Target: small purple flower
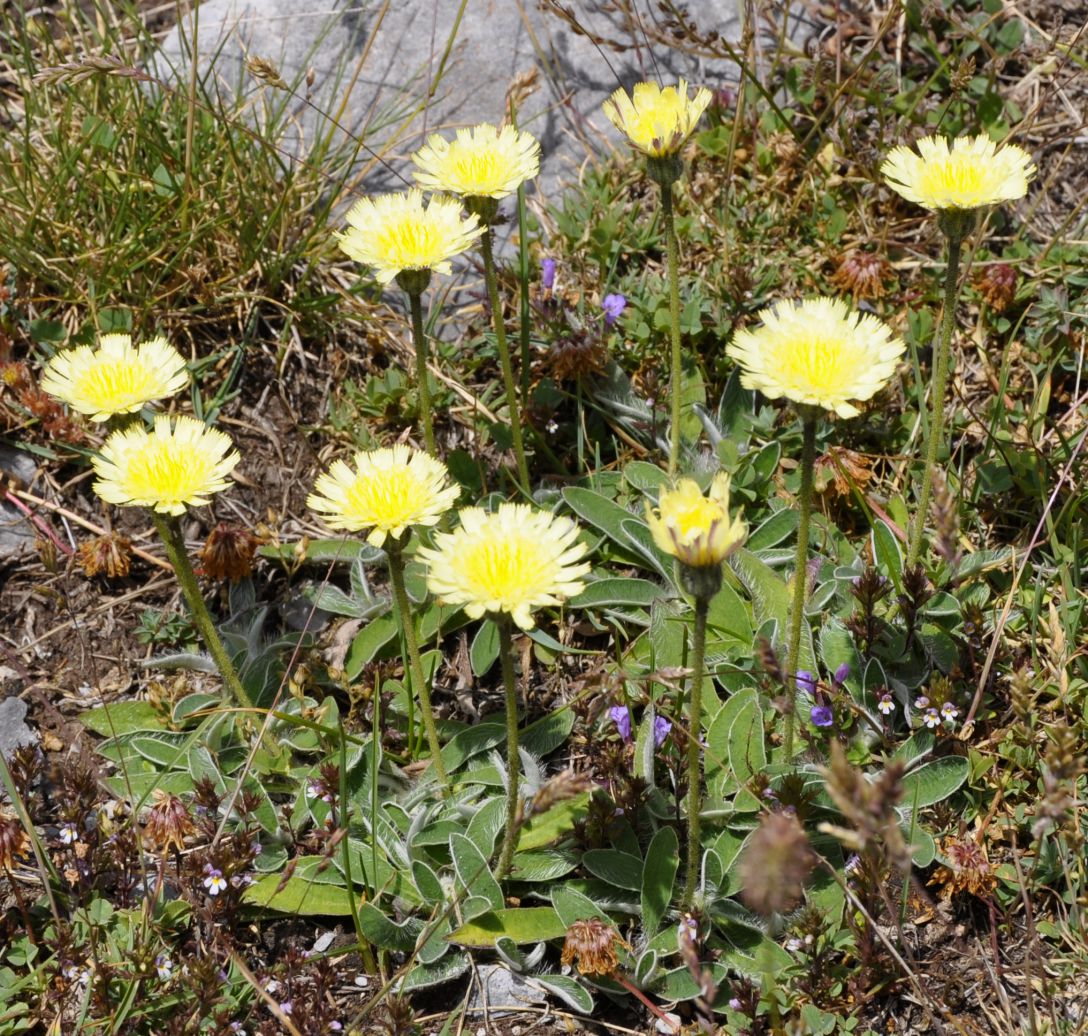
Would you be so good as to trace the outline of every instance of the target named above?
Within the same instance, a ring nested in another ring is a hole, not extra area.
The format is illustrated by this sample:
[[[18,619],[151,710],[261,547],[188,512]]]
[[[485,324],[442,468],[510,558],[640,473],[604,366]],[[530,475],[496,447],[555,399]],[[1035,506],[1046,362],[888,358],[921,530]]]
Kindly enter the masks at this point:
[[[952,702],[945,702],[941,707],[940,711],[942,719],[949,721],[953,721],[958,717],[959,711]]]
[[[337,1020],[334,1020],[329,1023],[329,1029],[335,1032],[339,1032],[343,1030],[343,1026],[341,1022]]]
[[[631,718],[629,710],[624,706],[614,706],[609,709],[609,716],[614,722],[619,733],[624,742],[631,742]]]
[[[797,689],[810,695],[815,695],[817,683],[814,674],[806,670],[800,670],[796,675],[796,683]]]
[[[551,258],[545,258],[541,264],[541,284],[544,290],[549,292],[553,289],[554,285],[556,269],[556,261]]]
[[[672,729],[672,723],[661,715],[654,718],[653,730],[654,742],[655,748],[660,747],[665,741]]]
[[[881,714],[885,716],[892,714],[895,710],[895,703],[891,694],[886,692],[881,697],[877,703],[877,707]]]
[[[928,698],[924,695],[920,695],[914,702],[916,708],[920,709],[926,709],[930,703]]]
[[[824,728],[832,726],[834,722],[834,715],[832,709],[826,705],[816,705],[811,710],[810,716],[813,724],[818,727]]]
[[[851,669],[849,663],[843,662],[837,667],[833,676],[833,682],[836,687],[844,683],[849,676]]]
[[[226,889],[228,884],[221,871],[210,864],[205,864],[204,868],[204,872],[206,876],[203,881],[204,886],[210,895],[217,896]]]
[[[627,302],[626,297],[621,294],[607,294],[602,302],[602,308],[604,312],[605,326],[611,328],[626,308]]]
[[[284,1015],[289,1016],[293,1014],[293,1005],[291,1000],[287,1000],[279,1004],[279,1009]]]
[[[934,729],[941,725],[941,719],[937,709],[931,707],[926,710],[923,722],[928,729]]]
[[[728,1007],[733,1010],[737,1011],[741,1010],[742,1006],[741,1002],[738,998],[734,997],[728,1001]]]

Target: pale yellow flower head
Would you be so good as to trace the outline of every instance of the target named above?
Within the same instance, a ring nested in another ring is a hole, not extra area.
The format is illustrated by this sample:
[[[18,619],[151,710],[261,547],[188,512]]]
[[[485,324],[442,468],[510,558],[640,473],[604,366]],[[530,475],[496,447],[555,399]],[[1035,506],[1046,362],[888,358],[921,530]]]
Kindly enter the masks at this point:
[[[656,546],[688,567],[701,568],[719,565],[745,541],[748,529],[742,518],[731,519],[729,512],[729,496],[730,480],[728,474],[720,472],[714,478],[708,495],[704,496],[697,483],[689,479],[681,479],[673,490],[662,490],[656,511],[647,504],[646,515]]]
[[[189,507],[207,504],[211,496],[229,487],[228,475],[240,459],[229,437],[191,417],[181,415],[172,421],[168,415],[158,415],[150,432],[142,424],[116,431],[108,436],[99,454],[91,462],[98,478],[93,487],[95,493],[107,502],[123,506],[144,505],[162,513],[180,515]]]
[[[704,87],[697,88],[694,97],[688,97],[688,83],[682,78],[676,87],[661,88],[656,83],[642,82],[635,85],[631,95],[621,88],[615,91],[603,105],[604,114],[628,139],[636,149],[655,158],[676,154],[691,134],[712,99],[711,92]]]
[[[500,613],[508,614],[520,628],[527,630],[534,626],[533,612],[540,607],[553,605],[582,591],[589,564],[581,561],[587,547],[578,540],[579,529],[573,521],[521,504],[503,503],[493,514],[474,507],[459,512],[460,526],[452,532],[435,534],[435,548],[421,548],[418,555],[428,567],[428,588],[447,604],[462,606],[471,618]]]
[[[538,175],[540,163],[540,145],[532,135],[507,125],[499,129],[489,124],[482,124],[469,129],[459,129],[454,140],[448,140],[437,134],[431,136],[424,147],[411,158],[419,170],[413,175],[421,187],[467,197],[501,199],[515,192],[520,185]]]
[[[881,174],[893,189],[905,198],[933,210],[957,209],[968,210],[1022,198],[1036,170],[1029,154],[1016,145],[996,145],[986,134],[975,137],[962,137],[952,140],[950,149],[947,137],[928,136],[917,142],[917,152],[903,146],[892,149],[881,168]]]
[[[335,461],[328,472],[319,476],[306,505],[321,515],[330,527],[355,532],[368,529],[367,542],[376,547],[382,547],[388,535],[398,540],[410,526],[434,526],[457,499],[460,490],[448,484],[448,472],[444,464],[424,453],[403,445],[356,453],[353,468],[343,461]]]
[[[867,400],[877,393],[893,375],[906,344],[882,322],[872,315],[852,311],[844,301],[822,296],[765,308],[757,315],[763,326],[738,332],[725,352],[741,366],[743,387],[758,390],[772,399],[783,397],[799,404],[823,407],[843,417],[856,416],[860,411],[849,400]]]
[[[100,337],[97,349],[85,344],[59,353],[49,361],[40,381],[43,390],[96,422],[102,422],[115,415],[137,412],[147,403],[172,396],[188,385],[189,375],[184,358],[162,337],[155,337],[134,347],[128,334],[107,334]]]
[[[441,273],[450,273],[450,259],[468,249],[484,231],[475,215],[463,216],[461,203],[453,198],[433,196],[425,207],[421,189],[411,189],[406,192],[382,195],[359,200],[347,213],[348,230],[336,235],[341,248],[350,258],[373,267],[378,283],[387,284],[404,270],[431,270]]]

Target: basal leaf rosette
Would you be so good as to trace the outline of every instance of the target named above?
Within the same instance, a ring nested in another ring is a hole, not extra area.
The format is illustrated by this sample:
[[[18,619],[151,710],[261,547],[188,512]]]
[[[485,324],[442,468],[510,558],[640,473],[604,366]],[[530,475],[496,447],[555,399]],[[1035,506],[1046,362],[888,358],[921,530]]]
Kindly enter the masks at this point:
[[[320,515],[331,528],[354,532],[368,531],[367,542],[380,549],[388,536],[398,540],[412,527],[434,526],[458,499],[459,488],[449,485],[447,466],[427,454],[403,445],[356,453],[351,466],[342,460],[334,461],[328,472],[319,475],[306,506]]]
[[[93,486],[95,493],[106,502],[123,506],[146,506],[161,514],[182,515],[188,507],[206,505],[212,496],[230,486],[229,475],[240,458],[229,437],[191,417],[158,415],[151,430],[139,425],[116,431],[108,436],[99,454],[91,462],[97,478]]]
[[[424,147],[411,158],[417,168],[415,179],[421,187],[469,198],[501,199],[514,193],[522,183],[537,176],[540,165],[540,144],[531,134],[506,126],[499,129],[490,124],[481,124],[471,128],[459,129],[452,141],[437,134],[431,136]]]
[[[1030,155],[1017,145],[997,145],[986,135],[953,139],[937,136],[924,137],[916,143],[916,151],[904,146],[897,147],[890,152],[881,168],[881,173],[891,188],[905,198],[932,210],[969,210],[1022,198],[1036,170]]]
[[[867,401],[891,379],[906,344],[876,317],[851,310],[845,302],[823,296],[769,307],[757,314],[762,326],[739,331],[725,352],[740,364],[742,387],[758,390],[771,399],[784,397],[800,405],[816,406],[845,417],[855,417],[860,411],[850,400]]]
[[[484,231],[475,215],[463,216],[461,202],[450,197],[433,197],[425,205],[421,189],[411,189],[406,192],[382,195],[359,200],[347,213],[348,230],[336,235],[341,249],[351,258],[372,267],[379,284],[388,284],[404,271],[432,271],[449,274],[451,258],[467,250]]]
[[[729,511],[729,475],[720,471],[714,478],[708,494],[704,496],[697,483],[690,479],[680,479],[675,488],[661,491],[657,510],[647,504],[646,516],[655,544],[665,553],[675,558],[683,565],[695,568],[718,566],[743,543],[747,535],[747,526],[742,518],[731,518]]]
[[[466,508],[459,513],[460,526],[452,532],[436,534],[434,548],[422,547],[417,555],[428,567],[427,587],[445,603],[462,607],[472,619],[488,614],[506,614],[523,630],[534,628],[533,612],[542,607],[554,605],[583,591],[590,564],[581,560],[587,551],[585,544],[578,541],[579,527],[568,518],[550,514],[522,504],[504,503],[492,514],[480,508]]]
[[[134,346],[128,334],[108,334],[100,337],[97,348],[85,344],[60,352],[51,359],[44,370],[40,383],[43,390],[96,422],[104,422],[113,416],[137,412],[146,404],[173,396],[189,384],[189,375],[184,358],[162,337],[156,337]]]
[[[694,129],[712,99],[711,91],[704,87],[698,88],[693,96],[689,97],[689,86],[686,80],[680,79],[678,85],[662,88],[657,83],[644,82],[636,83],[630,95],[624,88],[617,89],[603,105],[604,114],[627,138],[631,145],[648,156],[659,158],[677,154]]]

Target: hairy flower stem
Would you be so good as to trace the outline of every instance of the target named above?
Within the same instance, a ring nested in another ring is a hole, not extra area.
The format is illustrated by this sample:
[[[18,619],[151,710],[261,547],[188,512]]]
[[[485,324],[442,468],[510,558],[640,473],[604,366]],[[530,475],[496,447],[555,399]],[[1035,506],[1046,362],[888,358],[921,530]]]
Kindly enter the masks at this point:
[[[151,514],[154,524],[163,544],[189,608],[193,622],[222,678],[224,685],[232,698],[240,706],[247,709],[255,708],[254,703],[246,691],[216,629],[200,590],[185,546],[180,524],[176,516],[164,515],[152,510]]]
[[[787,655],[786,682],[787,705],[785,740],[786,760],[791,760],[793,756],[796,703],[796,679],[807,584],[807,558],[815,456],[816,414],[802,412],[803,440],[801,462],[800,511],[792,604]]]
[[[675,476],[678,467],[680,447],[682,380],[682,358],[681,354],[678,244],[675,227],[672,183],[661,182],[662,213],[666,239],[669,288],[671,349],[670,375],[671,391],[670,445],[668,471],[670,476]]]
[[[919,559],[939,447],[943,439],[945,398],[950,362],[951,340],[954,321],[962,244],[963,238],[951,233],[948,237],[948,254],[941,325],[932,385],[932,410],[928,433],[927,450],[922,483],[913,526],[910,535],[905,570],[916,564]]]
[[[493,252],[493,232],[489,225],[480,239],[485,272],[485,278],[492,314],[493,323],[502,371],[512,442],[516,460],[520,488],[527,496],[530,488],[529,477],[523,442],[517,392],[503,318],[503,310],[498,290],[497,275]]]
[[[421,713],[434,767],[442,788],[443,797],[449,794],[450,784],[441,756],[441,746],[434,718],[429,688],[423,670],[416,631],[404,580],[404,561],[401,543],[391,536],[386,543],[388,565],[394,600],[399,615],[402,631],[407,648],[409,669],[413,690],[418,694],[421,706]]]
[[[687,768],[688,790],[688,833],[686,877],[682,903],[682,910],[690,910],[693,901],[701,858],[700,836],[702,765],[701,725],[702,719],[702,691],[704,678],[706,631],[710,597],[701,596],[696,598],[692,661],[692,678],[688,717]]]
[[[499,636],[499,654],[506,699],[507,745],[507,815],[502,847],[495,877],[501,880],[510,870],[518,836],[519,804],[518,798],[520,761],[518,749],[518,739],[517,692],[515,675],[511,624],[508,616],[502,614],[495,616]]]
[[[436,456],[432,417],[432,406],[427,372],[428,350],[423,321],[421,293],[408,292],[409,296],[415,355],[416,377],[420,402],[420,414],[426,451],[433,457]]]

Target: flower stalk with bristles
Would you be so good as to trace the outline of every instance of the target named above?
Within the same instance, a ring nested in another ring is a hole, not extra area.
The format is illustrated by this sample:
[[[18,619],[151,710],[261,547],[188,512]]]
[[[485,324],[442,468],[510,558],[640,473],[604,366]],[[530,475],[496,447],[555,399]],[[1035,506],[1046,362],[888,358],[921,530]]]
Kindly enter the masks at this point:
[[[412,160],[418,167],[415,177],[419,185],[461,197],[470,213],[477,217],[483,229],[479,241],[506,398],[511,437],[521,490],[528,495],[530,487],[517,394],[498,285],[492,226],[500,200],[516,192],[521,185],[539,173],[540,147],[535,138],[510,126],[499,129],[488,123],[460,130],[452,141],[434,134]]]
[[[676,87],[661,88],[655,84],[643,82],[635,85],[630,95],[621,87],[603,105],[604,114],[625,135],[632,146],[647,156],[647,175],[660,185],[662,218],[666,240],[669,288],[671,352],[670,356],[671,406],[669,473],[673,477],[678,467],[682,413],[682,361],[680,333],[679,271],[678,242],[675,229],[673,185],[682,175],[683,164],[680,152],[713,97],[707,88],[699,88],[693,97],[688,97],[688,84],[682,78]]]
[[[945,400],[951,357],[951,346],[963,243],[977,224],[980,209],[1023,197],[1036,170],[1028,153],[1014,145],[997,145],[985,135],[953,139],[931,136],[917,141],[917,152],[902,146],[892,150],[880,169],[889,186],[905,198],[938,213],[938,225],[947,243],[942,313],[935,355],[931,407],[923,479],[908,542],[906,568],[919,561],[937,457],[944,436]]]
[[[731,517],[729,511],[729,475],[720,472],[714,479],[708,495],[704,496],[695,481],[682,479],[674,489],[662,491],[656,513],[648,504],[646,509],[647,519],[655,543],[662,551],[676,559],[680,586],[696,601],[692,651],[691,690],[688,711],[687,769],[688,785],[688,829],[686,875],[681,909],[690,909],[694,897],[701,854],[700,841],[702,766],[702,692],[704,680],[706,633],[710,601],[722,586],[722,562],[746,540],[747,527],[743,519]]]
[[[421,190],[412,189],[407,192],[360,199],[347,214],[348,230],[336,235],[340,247],[349,257],[372,267],[378,283],[385,285],[395,280],[409,297],[423,435],[428,454],[435,455],[432,409],[427,373],[428,351],[422,316],[422,295],[428,286],[433,272],[450,273],[450,259],[468,249],[484,231],[476,217],[463,218],[460,203],[450,198],[433,197],[425,207]]]
[[[520,504],[503,503],[492,514],[475,507],[460,511],[460,527],[449,533],[437,533],[434,548],[422,547],[417,554],[428,567],[427,586],[443,603],[463,607],[470,618],[492,617],[499,631],[499,651],[506,701],[507,747],[507,820],[496,875],[501,878],[509,872],[515,851],[520,811],[518,794],[520,763],[518,751],[517,698],[512,637],[513,625],[527,631],[536,624],[532,613],[543,606],[554,605],[581,592],[590,566],[582,560],[587,546],[579,540],[579,530],[573,521]]]
[[[101,500],[121,506],[142,506],[150,509],[151,516],[190,610],[192,619],[232,698],[244,708],[254,707],[224,646],[202,596],[187,551],[179,520],[189,507],[207,504],[213,495],[229,487],[228,476],[240,458],[228,436],[191,417],[159,415],[150,430],[138,423],[110,434],[92,463],[97,478],[92,487]]]
[[[802,445],[798,537],[788,635],[785,680],[787,699],[785,746],[787,760],[793,757],[796,703],[796,680],[807,586],[807,558],[813,487],[817,420],[821,409],[849,418],[860,412],[852,400],[869,400],[892,376],[906,345],[875,317],[850,310],[846,302],[823,297],[769,307],[758,314],[762,326],[739,332],[726,351],[741,366],[741,385],[774,399],[784,397],[794,403],[802,419]]]
[[[422,717],[435,772],[446,795],[450,784],[441,756],[441,743],[437,731],[429,687],[423,669],[415,623],[405,585],[404,548],[413,528],[435,526],[456,500],[460,490],[449,484],[447,467],[429,455],[400,446],[355,454],[354,467],[337,460],[328,472],[319,476],[306,504],[323,517],[330,527],[353,532],[368,531],[367,543],[385,549],[391,585],[407,653],[412,686],[420,701]]]

